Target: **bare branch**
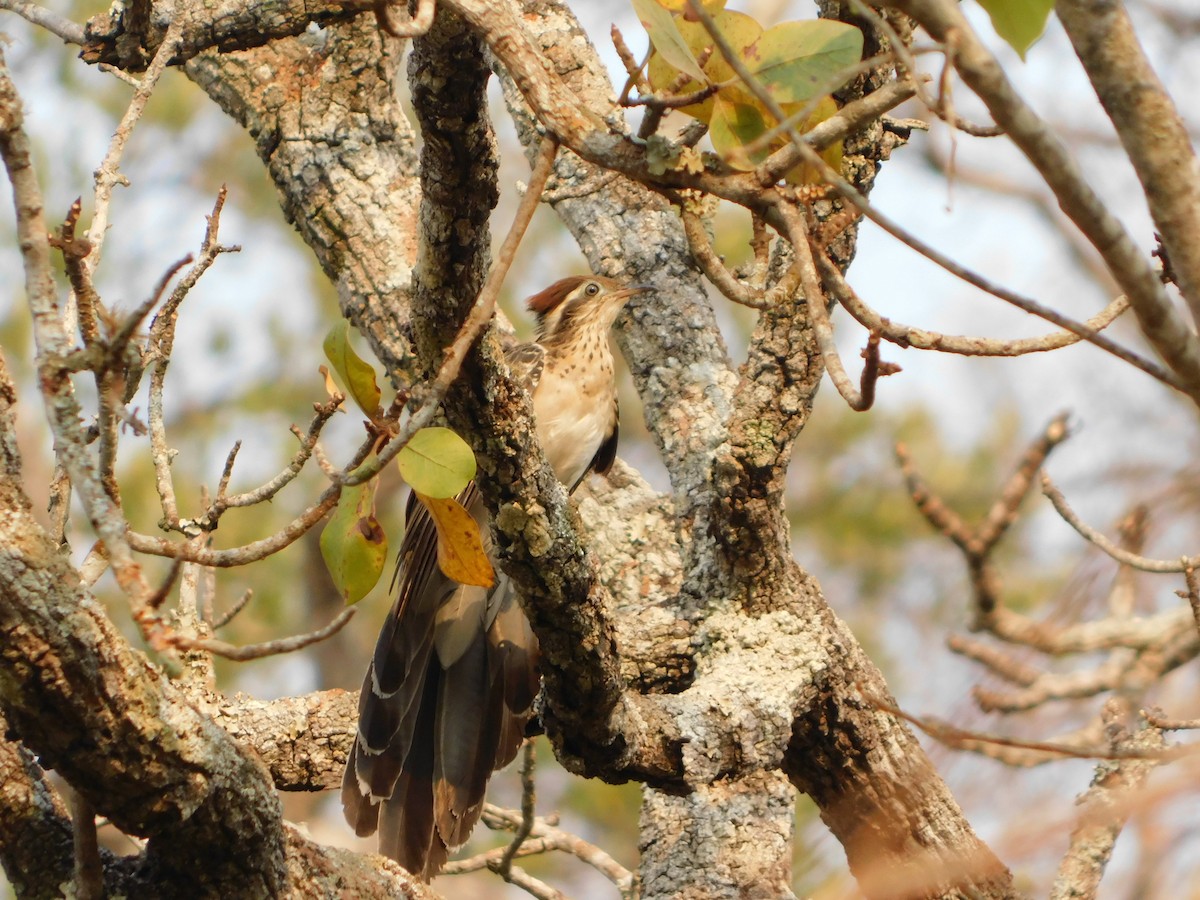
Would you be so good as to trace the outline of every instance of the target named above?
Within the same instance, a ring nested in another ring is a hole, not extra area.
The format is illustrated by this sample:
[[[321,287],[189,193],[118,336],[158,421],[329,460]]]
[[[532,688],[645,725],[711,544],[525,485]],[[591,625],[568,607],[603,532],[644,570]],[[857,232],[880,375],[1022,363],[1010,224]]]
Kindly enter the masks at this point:
[[[217,242],[220,218],[228,191],[222,186],[214,203],[213,211],[208,217],[199,257],[185,276],[176,286],[151,325],[146,357],[151,367],[149,402],[149,426],[156,487],[163,508],[163,526],[170,530],[179,530],[180,522],[170,466],[173,454],[167,443],[164,416],[163,395],[166,373],[172,356],[179,307],[195,285],[221,253],[239,251],[236,246],[227,247]]]
[[[1200,745],[1180,747],[1143,748],[1139,747],[1103,747],[1080,748],[1065,744],[1023,740],[962,729],[932,717],[920,717],[906,712],[880,698],[867,697],[877,709],[902,719],[937,741],[953,749],[977,751],[980,745],[989,744],[1058,755],[1063,758],[1117,760],[1138,760],[1171,761],[1200,752]]]
[[[1173,372],[1170,382],[1200,404],[1200,339],[1182,314],[1173,306],[1149,261],[1119,222],[1090,187],[1063,144],[1016,92],[996,59],[978,37],[955,2],[948,0],[894,0],[893,5],[919,21],[934,38],[944,43],[957,71],[987,106],[993,117],[1033,164],[1054,193],[1064,211],[1096,247],[1131,304],[1144,334]]]
[[[627,78],[618,98],[618,105],[625,106],[629,101],[632,90],[636,87],[643,93],[649,89],[648,82],[643,73],[649,58],[649,51],[641,63],[634,57],[617,25],[613,23],[610,28],[610,37],[614,47],[627,73]]]
[[[342,629],[354,615],[358,607],[348,607],[326,626],[308,633],[256,644],[238,646],[220,640],[196,638],[177,633],[168,635],[167,639],[170,644],[180,649],[205,651],[230,660],[242,662],[296,651],[329,638]]]
[[[530,739],[526,739],[522,748],[523,754],[520,772],[522,788],[521,822],[510,844],[493,869],[507,881],[511,880],[513,860],[521,846],[532,833],[535,823],[536,792],[534,778],[536,763],[534,742]]]
[[[139,552],[180,559],[206,566],[221,568],[240,566],[263,559],[288,546],[302,536],[336,505],[342,488],[336,484],[326,489],[314,503],[282,529],[268,537],[233,549],[219,550],[193,546],[190,542],[178,542],[129,530],[127,536],[128,545]]]
[[[231,496],[225,494],[234,461],[240,441],[235,446],[227,458],[215,500],[208,508],[201,526],[207,531],[213,528],[226,509],[250,506],[272,499],[276,494],[297,477],[317,445],[317,440],[324,426],[337,411],[341,400],[334,399],[322,404],[314,403],[315,414],[306,433],[302,434],[293,426],[293,430],[300,442],[300,447],[282,471],[258,488]]]
[[[1194,236],[1200,233],[1200,168],[1188,131],[1177,109],[1143,51],[1123,3],[1118,0],[1068,0],[1056,5],[1056,12],[1120,138],[1125,151],[1140,180],[1162,244],[1169,255],[1176,282],[1191,311],[1194,328],[1200,321],[1200,249]]]
[[[82,900],[101,900],[105,897],[103,871],[97,839],[96,817],[94,809],[85,797],[68,784],[63,788],[70,812],[74,844],[74,896]]]
[[[1200,578],[1195,567],[1188,566],[1184,572],[1187,589],[1184,593],[1190,607],[1198,630],[1200,630]]]
[[[245,607],[253,598],[253,589],[247,589],[239,599],[223,614],[211,622],[212,631],[216,631],[223,627],[233,620]]]
[[[1151,757],[1144,760],[1125,759],[1117,763],[1103,763],[1098,766],[1091,786],[1080,800],[1081,809],[1078,822],[1050,893],[1051,900],[1058,900],[1095,895],[1116,841],[1131,811],[1132,794],[1140,787],[1156,765],[1156,761]],[[1152,752],[1164,750],[1162,734],[1149,723],[1132,736],[1119,725],[1120,706],[1115,700],[1106,706],[1104,717],[1112,751]]]
[[[637,883],[635,875],[598,847],[557,827],[555,817],[541,817],[534,820],[530,832],[531,838],[524,841],[516,856],[521,857],[556,851],[568,853],[598,871],[616,885],[622,897],[630,900],[637,896]],[[461,874],[486,868],[495,870],[502,858],[511,848],[510,844],[465,859],[449,863],[442,872],[447,875]],[[519,831],[526,819],[525,813],[500,808],[490,804],[485,804],[481,820],[492,830]]]
[[[107,153],[95,173],[95,186],[92,221],[86,236],[92,248],[88,260],[88,267],[94,272],[99,262],[108,228],[108,213],[113,188],[118,184],[128,184],[128,180],[119,170],[120,162],[134,126],[140,118],[160,76],[169,63],[179,42],[179,28],[174,25],[168,28],[166,36],[138,85],[112,137]]]
[[[1167,718],[1158,710],[1143,710],[1142,714],[1148,723],[1155,728],[1166,731],[1183,730],[1193,730],[1200,729],[1200,719],[1183,720]]]
[[[742,283],[728,270],[717,256],[710,243],[702,219],[684,204],[681,208],[681,218],[690,249],[705,275],[721,292],[727,299],[744,306],[758,310],[767,309],[781,302],[791,301],[800,285],[799,265],[795,260],[778,283],[765,290],[752,290]]]
[[[1200,567],[1200,556],[1184,556],[1175,561],[1151,559],[1125,550],[1101,533],[1080,520],[1071,508],[1062,493],[1044,472],[1041,480],[1043,493],[1047,496],[1060,516],[1085,539],[1096,546],[1115,560],[1123,564],[1142,571],[1162,574],[1173,573],[1184,573],[1188,570]]]
[[[793,268],[798,271],[813,331],[827,371],[838,392],[854,411],[865,411],[873,405],[877,377],[899,371],[898,367],[888,363],[880,364],[878,356],[878,337],[873,335],[864,354],[866,361],[858,390],[852,384],[843,366],[834,340],[825,297],[813,257],[813,247],[803,217],[796,208],[781,203],[776,209],[785,224],[785,230],[794,255]]]
[[[895,453],[917,510],[937,529],[951,540],[964,553],[974,593],[978,628],[985,624],[989,630],[996,626],[995,617],[1009,612],[1001,608],[999,580],[991,561],[992,552],[1014,519],[1018,508],[1031,489],[1033,478],[1049,454],[1068,435],[1065,412],[1052,420],[1043,432],[1030,446],[982,521],[975,527],[970,527],[933,492],[922,480],[903,444],[896,444]],[[1022,615],[1016,618],[1026,621]]]
[[[979,337],[951,335],[925,330],[893,321],[879,314],[862,300],[824,253],[817,253],[816,260],[826,286],[851,316],[868,330],[901,347],[973,356],[1010,357],[1055,350],[1078,343],[1084,339],[1079,332],[1061,331],[1037,337],[1013,340],[1001,340]],[[1079,331],[1086,329],[1099,333],[1129,308],[1127,299],[1120,295],[1099,313],[1085,322]]]
[[[23,0],[0,0],[0,9],[10,10],[33,24],[43,28],[60,38],[66,44],[82,45],[84,41],[84,28],[76,23],[63,17],[43,6]]]
[[[1177,639],[1191,622],[1190,611],[1178,608],[1145,617],[1121,618],[1108,617],[1103,619],[1060,626],[1045,622],[1037,622],[1004,607],[997,607],[986,623],[987,630],[996,637],[1007,642],[1027,646],[1054,656],[1093,652],[1115,648],[1146,649],[1162,644],[1169,639]]]

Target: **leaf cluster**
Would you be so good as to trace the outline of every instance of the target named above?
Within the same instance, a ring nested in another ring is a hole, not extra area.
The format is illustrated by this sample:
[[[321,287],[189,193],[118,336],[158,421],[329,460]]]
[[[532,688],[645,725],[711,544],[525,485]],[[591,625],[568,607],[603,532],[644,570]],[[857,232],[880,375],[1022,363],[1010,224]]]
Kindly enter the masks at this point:
[[[787,143],[789,138],[766,106],[752,94],[703,23],[697,20],[685,0],[634,0],[634,6],[654,48],[646,70],[652,90],[668,100],[696,98],[678,109],[708,125],[713,147],[732,168],[749,171]],[[784,22],[767,29],[748,14],[724,9],[724,0],[711,0],[703,5],[736,58],[780,107],[800,132],[808,131],[837,112],[838,106],[829,93],[846,80],[846,72],[860,62],[863,48],[862,31],[844,23],[826,19]],[[785,176],[789,184],[819,183],[816,172],[801,164]],[[823,159],[836,170],[841,170],[842,143],[837,142],[824,150]]]
[[[474,517],[457,498],[475,476],[476,464],[473,452],[463,439],[447,427],[428,427],[418,430],[396,458],[400,473],[429,512],[438,532],[437,563],[445,575],[461,583],[491,587],[495,574],[484,548],[481,531]],[[379,479],[345,487],[320,537],[321,554],[338,590],[347,603],[357,603],[376,585],[387,560],[389,537],[376,515],[375,500]],[[337,377],[321,366],[330,394],[350,398],[367,417],[366,427],[383,441],[397,434],[396,420],[381,405],[382,395],[375,369],[357,353],[350,341],[348,324],[344,321],[332,328],[324,340],[324,351]],[[345,387],[345,395],[338,392],[336,381]]]

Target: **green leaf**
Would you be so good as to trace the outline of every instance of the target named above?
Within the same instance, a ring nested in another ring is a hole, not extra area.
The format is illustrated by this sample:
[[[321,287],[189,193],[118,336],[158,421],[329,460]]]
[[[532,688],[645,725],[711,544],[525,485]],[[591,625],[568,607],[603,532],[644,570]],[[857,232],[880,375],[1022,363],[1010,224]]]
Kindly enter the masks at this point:
[[[979,0],[980,4],[987,12],[998,35],[1003,39],[1024,59],[1027,50],[1043,33],[1050,13],[1054,4],[1054,0]]]
[[[833,79],[859,62],[863,52],[863,34],[858,28],[836,21],[819,19],[815,20],[785,22],[768,29],[745,53],[745,59],[750,69],[776,101],[782,103],[803,102],[821,94],[830,92],[839,86]]]
[[[476,469],[475,457],[469,445],[452,430],[440,427],[430,427],[419,430],[397,456],[397,462],[404,480],[417,492],[426,496],[439,499],[456,496],[474,477]]]
[[[354,604],[363,598],[376,584],[385,565],[388,552],[387,536],[373,513],[375,482],[356,486],[344,488],[333,513],[322,531],[319,542],[323,558],[337,589],[347,604]]]
[[[323,345],[325,354],[347,391],[348,395],[369,418],[376,419],[380,413],[381,391],[378,385],[374,369],[357,354],[349,341],[349,324],[344,320],[332,328],[326,336]]]
[[[710,125],[710,135],[714,148],[731,167],[745,171],[751,170],[769,155],[769,148],[764,147],[750,157],[743,152],[743,147],[763,134],[768,129],[761,110],[755,105],[728,98],[723,90],[715,98]]]
[[[654,47],[670,65],[699,81],[704,81],[704,75],[696,59],[682,36],[670,11],[653,0],[632,0],[633,6]]]
[[[760,24],[750,16],[736,11],[722,10],[714,14],[714,23],[718,32],[722,35],[739,56],[764,33]],[[691,53],[697,57],[713,44],[713,38],[701,23],[681,19],[676,21],[679,32]],[[679,71],[656,52],[651,56],[648,68],[649,81],[654,90],[661,91],[674,84]],[[714,48],[703,68],[706,83],[719,84],[734,79],[735,73],[721,53]],[[680,111],[707,123],[711,117],[713,102],[711,97],[701,103],[683,107]],[[678,88],[678,94],[687,94],[701,89],[701,82],[690,80]],[[724,91],[741,91],[738,87],[729,86]],[[750,94],[744,94],[744,99],[749,100]]]

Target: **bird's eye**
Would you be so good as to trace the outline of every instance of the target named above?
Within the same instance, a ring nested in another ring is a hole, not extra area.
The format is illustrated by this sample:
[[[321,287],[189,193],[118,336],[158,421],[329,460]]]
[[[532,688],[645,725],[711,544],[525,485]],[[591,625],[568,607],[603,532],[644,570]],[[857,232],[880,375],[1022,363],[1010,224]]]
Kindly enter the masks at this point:
[[[585,294],[588,296],[596,296],[600,290],[600,286],[594,282],[590,282],[585,288]]]

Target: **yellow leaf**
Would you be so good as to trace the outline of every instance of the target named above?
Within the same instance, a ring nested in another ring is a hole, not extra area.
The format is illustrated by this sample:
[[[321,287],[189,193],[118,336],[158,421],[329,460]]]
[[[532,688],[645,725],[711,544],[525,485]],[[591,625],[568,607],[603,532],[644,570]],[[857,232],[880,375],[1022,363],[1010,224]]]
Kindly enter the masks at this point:
[[[361,358],[350,343],[348,323],[343,320],[332,328],[325,338],[323,346],[326,355],[345,386],[347,394],[370,419],[376,420],[381,412],[380,404],[381,394],[373,367]]]
[[[471,514],[454,498],[438,499],[418,493],[418,497],[428,510],[435,524],[438,536],[437,553],[439,567],[446,576],[462,584],[476,585],[487,588],[493,586],[495,579],[494,570],[484,548],[479,525]]]
[[[806,120],[798,124],[797,128],[802,133],[808,132],[838,112],[838,105],[832,97],[827,95],[820,100]],[[791,185],[814,184],[823,184],[826,180],[817,167],[802,163],[785,174],[785,181]],[[836,172],[841,174],[843,153],[843,141],[837,141],[821,151],[821,158]],[[805,108],[807,104],[783,104],[784,111],[790,115]],[[772,151],[783,145],[783,141],[777,146],[772,146]]]
[[[325,388],[330,399],[336,396],[342,397],[344,402],[344,396],[338,388],[328,368],[324,365],[319,365],[319,372],[324,377]],[[339,410],[342,404],[339,403]]]

